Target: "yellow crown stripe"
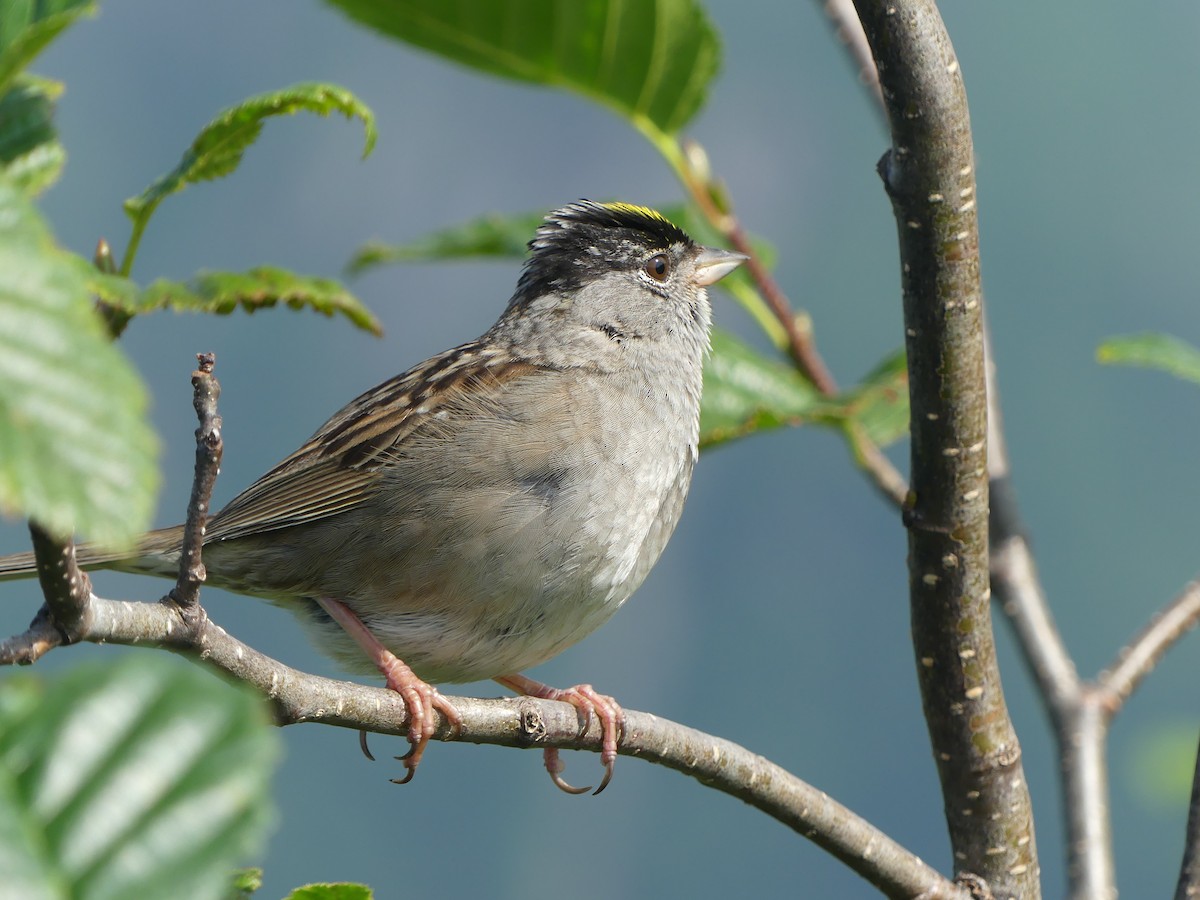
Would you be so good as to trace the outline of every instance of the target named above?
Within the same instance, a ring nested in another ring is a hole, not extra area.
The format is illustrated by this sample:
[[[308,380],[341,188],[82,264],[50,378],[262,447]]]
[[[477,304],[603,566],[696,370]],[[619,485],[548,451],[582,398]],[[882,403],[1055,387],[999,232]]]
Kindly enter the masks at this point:
[[[617,212],[622,212],[643,217],[670,224],[669,220],[658,211],[650,208],[633,204],[621,202],[601,203],[600,205],[604,208]]]

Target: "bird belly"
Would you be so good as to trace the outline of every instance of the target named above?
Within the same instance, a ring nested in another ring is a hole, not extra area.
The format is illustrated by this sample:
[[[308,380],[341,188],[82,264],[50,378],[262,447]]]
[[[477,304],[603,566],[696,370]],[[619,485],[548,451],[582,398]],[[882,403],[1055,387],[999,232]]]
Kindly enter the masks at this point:
[[[677,523],[695,459],[695,433],[688,416],[652,405],[646,391],[627,391],[622,408],[595,412],[595,387],[577,382],[576,390],[541,399],[542,417],[537,429],[512,409],[478,429],[457,416],[453,441],[434,429],[413,433],[385,467],[373,500],[346,513],[263,536],[235,539],[239,552],[223,554],[219,541],[205,549],[213,582],[308,611],[318,645],[352,671],[372,669],[361,649],[318,609],[313,593],[345,602],[385,646],[431,683],[475,681],[522,671],[555,656],[605,623],[644,580]],[[557,402],[560,435],[546,427],[545,405]],[[581,428],[583,416],[601,421],[600,427]]]

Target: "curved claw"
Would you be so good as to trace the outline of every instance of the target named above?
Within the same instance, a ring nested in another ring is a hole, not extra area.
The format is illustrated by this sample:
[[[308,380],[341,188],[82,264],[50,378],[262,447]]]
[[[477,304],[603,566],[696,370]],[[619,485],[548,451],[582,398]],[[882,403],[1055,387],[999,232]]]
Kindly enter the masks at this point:
[[[615,759],[610,759],[604,762],[605,768],[605,773],[599,785],[593,792],[593,796],[597,795],[605,789],[611,781],[615,767]]]
[[[375,758],[369,748],[368,743],[368,733],[366,729],[360,729],[359,732],[360,748],[364,756],[369,760],[374,762]]]
[[[428,742],[428,738],[422,738],[412,744],[407,753],[393,758],[401,762],[407,771],[403,778],[397,779],[388,779],[393,783],[399,785],[406,784],[411,781],[415,773],[416,768],[420,761]]]
[[[407,771],[404,777],[399,779],[389,779],[390,782],[397,785],[403,785],[411,781],[415,773],[415,767],[407,768]]]
[[[580,787],[573,786],[562,778],[561,773],[565,768],[565,764],[561,761],[557,748],[545,748],[544,753],[544,765],[553,783],[561,790],[569,794],[578,795],[592,791],[592,786]],[[608,782],[611,771],[606,776],[602,785],[598,790],[602,790]]]

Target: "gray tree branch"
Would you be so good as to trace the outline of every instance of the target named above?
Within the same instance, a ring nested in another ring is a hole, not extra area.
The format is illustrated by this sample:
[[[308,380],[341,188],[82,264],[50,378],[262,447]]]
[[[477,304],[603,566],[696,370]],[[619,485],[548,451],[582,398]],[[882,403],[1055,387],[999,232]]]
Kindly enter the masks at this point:
[[[996,896],[1037,898],[1040,890],[1032,808],[1016,736],[1004,699],[991,627],[988,556],[987,407],[973,153],[965,91],[953,48],[933,0],[854,0],[877,66],[894,144],[878,166],[895,212],[899,237],[910,384],[912,454],[911,501],[906,510],[914,648],[923,703],[941,783],[957,873],[982,877]]]
[[[748,803],[830,852],[889,897],[969,900],[969,894],[853,812],[780,767],[734,743],[643,712],[626,710],[620,753],[664,765]],[[287,666],[237,640],[205,616],[185,617],[170,596],[155,604],[104,599],[90,595],[88,626],[75,637],[85,641],[166,648],[183,654],[255,687],[269,700],[279,725],[313,722],[392,735],[407,735],[407,712],[400,696],[389,690],[309,675]],[[582,734],[576,711],[569,704],[530,698],[486,699],[450,698],[464,719],[459,741],[511,747],[547,747],[600,751],[601,730],[595,717]],[[0,644],[0,663],[28,663],[61,639],[52,626],[35,624],[30,631]],[[445,720],[440,721],[436,738],[446,740],[451,734]]]

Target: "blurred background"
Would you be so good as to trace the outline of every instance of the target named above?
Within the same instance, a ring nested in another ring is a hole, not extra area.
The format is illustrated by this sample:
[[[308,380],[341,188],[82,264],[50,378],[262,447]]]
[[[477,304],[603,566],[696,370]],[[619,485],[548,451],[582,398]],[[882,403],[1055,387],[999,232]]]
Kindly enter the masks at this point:
[[[1155,373],[1098,367],[1094,347],[1109,335],[1160,329],[1200,344],[1200,179],[1196,165],[1199,6],[1183,2],[1107,7],[1071,0],[1055,4],[948,4],[944,12],[967,81],[977,150],[983,269],[1017,489],[1055,614],[1082,672],[1092,674],[1198,570],[1200,390]],[[683,197],[665,163],[615,115],[571,95],[485,78],[365,31],[319,3],[186,5],[127,0],[70,30],[33,68],[67,84],[58,117],[69,166],[41,203],[61,242],[87,256],[102,235],[122,252],[129,226],[119,204],[176,163],[199,127],[244,96],[306,80],[332,80],[354,90],[379,116],[379,148],[363,163],[359,125],[305,115],[271,121],[232,179],[196,186],[164,203],[143,243],[134,275],[140,281],[269,263],[334,278],[365,239],[408,240],[484,213],[546,210],[581,197],[666,205]],[[904,532],[896,514],[874,495],[833,433],[794,429],[716,449],[702,458],[682,525],[659,566],[623,611],[593,637],[532,673],[557,686],[589,681],[625,704],[736,740],[822,788],[945,872],[951,865],[908,641]],[[830,858],[764,815],[667,770],[624,758],[603,797],[568,798],[548,784],[538,753],[435,744],[411,785],[391,787],[403,741],[376,737],[370,764],[350,731],[303,725],[285,730],[276,828],[263,858],[268,899],[308,881],[363,880],[383,899],[408,895],[609,898],[768,896],[873,897],[873,890]],[[841,383],[849,386],[902,341],[894,223],[873,165],[888,144],[881,122],[816,4],[710,2],[706,5],[725,42],[724,70],[689,132],[705,145],[746,226],[778,248],[777,274],[795,304],[812,313],[820,348]],[[506,303],[519,269],[511,263],[380,268],[350,285],[386,323],[383,341],[319,316],[278,311],[216,319],[162,314],[135,321],[122,343],[150,384],[165,476],[157,524],[181,521],[189,485],[194,424],[188,379],[197,350],[217,353],[226,443],[218,506],[300,443],[326,416],[365,388],[488,327]],[[1110,761],[1118,872],[1124,896],[1166,896],[1177,877],[1196,729],[1200,641],[1184,639],[1115,722]],[[1044,715],[1001,621],[1002,666],[1034,796],[1047,897],[1065,886],[1055,758]],[[247,642],[293,666],[339,676],[284,611],[211,590],[204,597],[212,618]],[[29,584],[0,587],[0,627],[21,630],[40,602]],[[96,584],[103,596],[155,599],[166,585],[103,573]],[[752,324],[730,300],[716,297],[717,322],[757,341]],[[50,672],[84,658],[131,651],[86,646],[53,654],[39,667]],[[567,777],[583,784],[600,773],[595,756],[568,754]],[[0,525],[0,552],[28,546],[22,523]],[[494,697],[503,691],[488,683],[450,691]],[[905,445],[890,454],[907,469]]]

